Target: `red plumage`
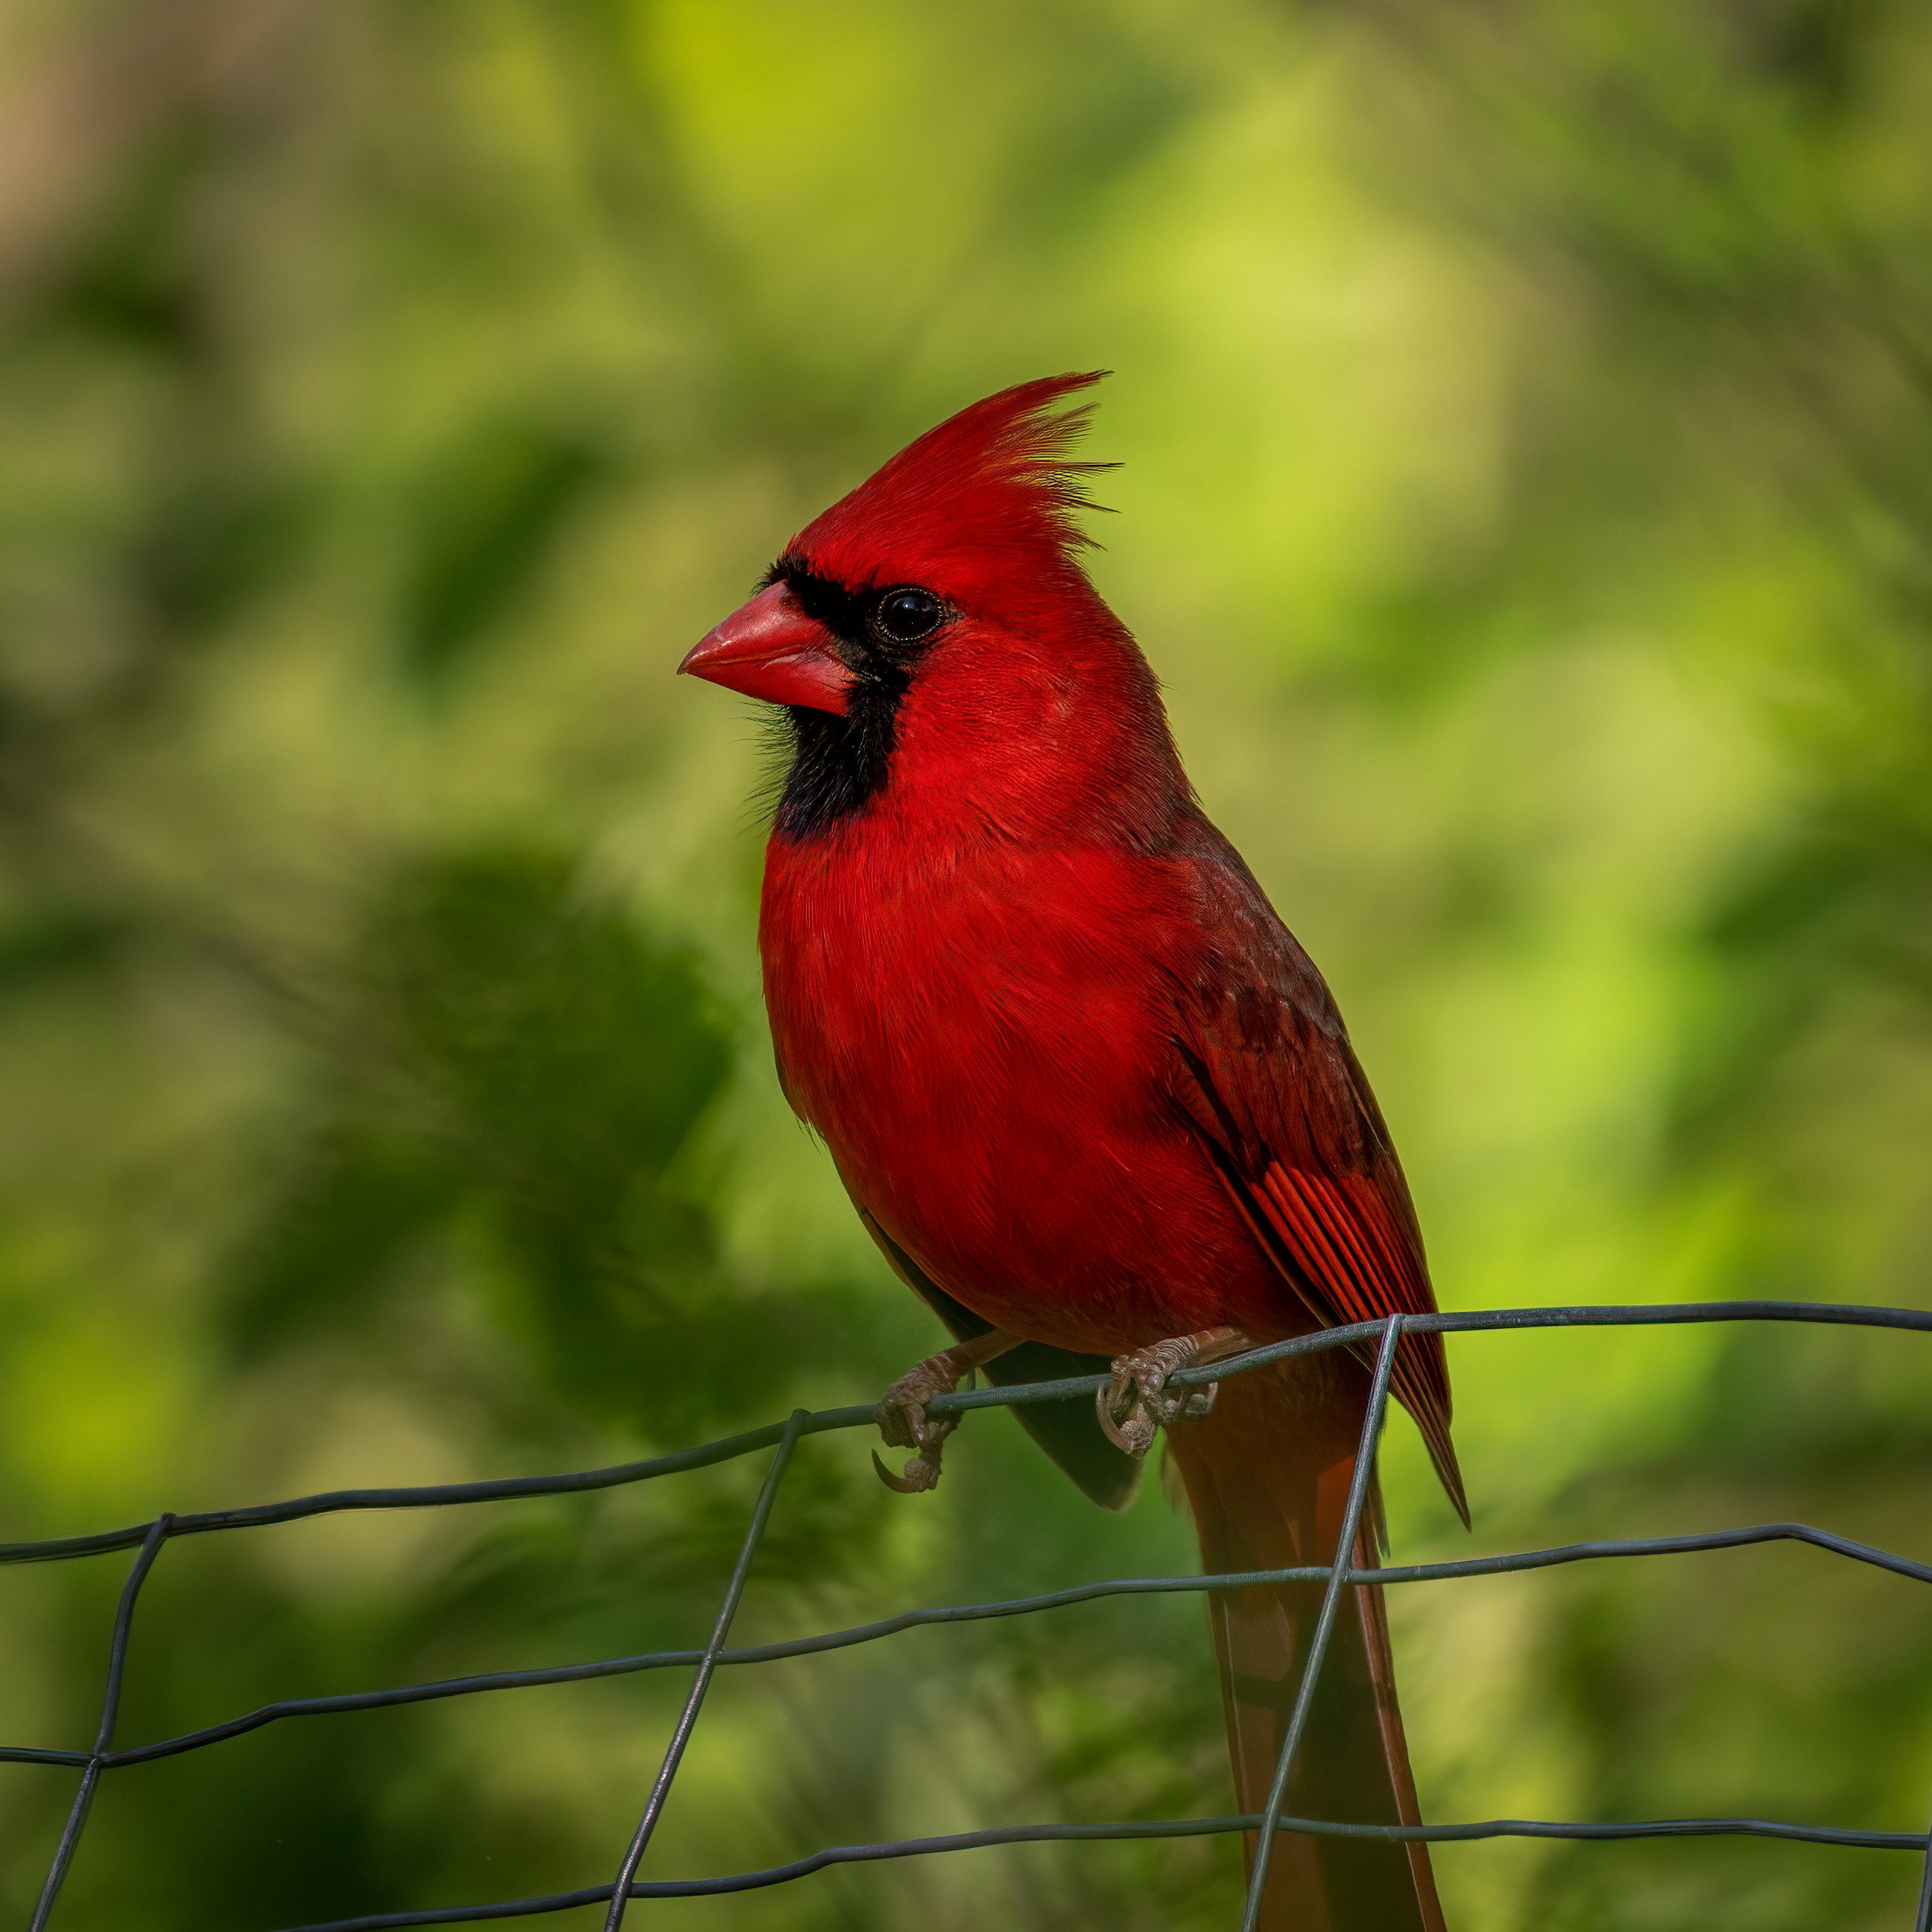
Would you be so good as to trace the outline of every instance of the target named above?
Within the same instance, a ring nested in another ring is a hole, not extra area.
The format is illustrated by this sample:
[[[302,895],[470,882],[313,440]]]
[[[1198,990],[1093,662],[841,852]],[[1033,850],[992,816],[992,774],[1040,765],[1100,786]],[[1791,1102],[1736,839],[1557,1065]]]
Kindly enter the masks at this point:
[[[1094,377],[1031,382],[974,405],[917,440],[795,538],[758,599],[693,652],[687,668],[791,705],[798,750],[768,850],[760,933],[767,1003],[786,1096],[823,1137],[854,1202],[901,1272],[963,1336],[993,1327],[1051,1348],[1104,1358],[1223,1326],[1260,1342],[1433,1306],[1417,1221],[1392,1143],[1327,986],[1188,786],[1148,663],[1077,563],[1082,472],[1064,454],[1086,412],[1053,408]],[[1169,1430],[1211,1570],[1325,1562],[1332,1556],[1366,1396],[1361,1363],[1336,1351],[1230,1380],[1211,1415]],[[1351,1591],[1288,1807],[1314,1815],[1414,1819],[1379,1592]],[[1237,1787],[1244,1808],[1260,1808],[1318,1591],[1227,1592],[1212,1604]],[[1426,1852],[1288,1834],[1275,1852],[1266,1924],[1374,1932],[1441,1925]],[[1460,1511],[1445,1363],[1438,1337],[1405,1338],[1392,1381]],[[1105,1444],[1032,1426],[1094,1494],[1118,1498]]]

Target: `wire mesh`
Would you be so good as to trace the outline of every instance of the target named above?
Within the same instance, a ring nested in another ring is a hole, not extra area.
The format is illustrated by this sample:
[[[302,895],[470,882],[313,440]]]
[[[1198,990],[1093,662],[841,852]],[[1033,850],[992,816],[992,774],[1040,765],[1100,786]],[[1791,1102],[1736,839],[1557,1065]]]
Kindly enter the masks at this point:
[[[1932,1333],[1932,1311],[1763,1300],[1411,1314],[1327,1330],[1170,1376],[1176,1389],[1220,1381],[1290,1357],[1343,1346],[1374,1349],[1374,1377],[1342,1532],[1331,1565],[1198,1576],[1106,1579],[1022,1598],[913,1610],[859,1626],[733,1650],[726,1640],[795,1447],[804,1436],[874,1425],[871,1405],[795,1412],[786,1420],[682,1451],[590,1471],[462,1484],[335,1491],[233,1510],[158,1515],[152,1521],[91,1535],[0,1545],[0,1565],[58,1561],[135,1548],[113,1625],[99,1725],[90,1750],[0,1746],[0,1761],[77,1769],[82,1774],[29,1927],[48,1926],[103,1775],[116,1768],[201,1749],[281,1721],[661,1669],[691,1668],[692,1683],[634,1831],[611,1882],[539,1897],[332,1919],[284,1932],[355,1932],[497,1921],[605,1904],[605,1932],[618,1932],[631,1900],[714,1896],[780,1885],[830,1867],[1018,1843],[1176,1839],[1255,1831],[1258,1847],[1245,1900],[1242,1932],[1256,1925],[1269,1855],[1279,1832],[1429,1843],[1509,1838],[1599,1840],[1736,1835],[1918,1855],[1922,1864],[1915,1932],[1932,1932],[1932,1835],[1722,1816],[1599,1822],[1507,1819],[1409,1827],[1288,1816],[1283,1808],[1342,1590],[1354,1586],[1446,1580],[1623,1558],[1703,1552],[1780,1541],[1800,1542],[1927,1584],[1932,1566],[1800,1523],[1775,1523],[1685,1535],[1600,1541],[1454,1561],[1363,1568],[1349,1562],[1401,1335],[1735,1322],[1820,1324]],[[638,1875],[716,1671],[868,1644],[910,1628],[1028,1615],[1104,1598],[1318,1582],[1324,1595],[1263,1813],[1128,1822],[1035,1824],[823,1849],[780,1865],[696,1879],[642,1879]],[[433,1508],[595,1491],[711,1466],[770,1448],[772,1456],[706,1645],[551,1668],[485,1674],[369,1692],[282,1701],[192,1732],[117,1750],[113,1745],[134,1619],[142,1588],[168,1541],[354,1511]],[[937,1415],[1094,1396],[1103,1378],[1085,1376],[1017,1387],[961,1390],[926,1405]]]

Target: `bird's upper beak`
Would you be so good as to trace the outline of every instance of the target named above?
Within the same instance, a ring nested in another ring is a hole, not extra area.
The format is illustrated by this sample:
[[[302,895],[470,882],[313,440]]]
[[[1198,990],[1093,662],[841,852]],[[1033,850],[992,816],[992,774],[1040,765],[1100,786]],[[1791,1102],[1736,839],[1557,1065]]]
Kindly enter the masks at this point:
[[[804,611],[786,584],[772,583],[710,632],[684,659],[677,669],[765,701],[845,714],[854,675],[838,656],[831,632]]]

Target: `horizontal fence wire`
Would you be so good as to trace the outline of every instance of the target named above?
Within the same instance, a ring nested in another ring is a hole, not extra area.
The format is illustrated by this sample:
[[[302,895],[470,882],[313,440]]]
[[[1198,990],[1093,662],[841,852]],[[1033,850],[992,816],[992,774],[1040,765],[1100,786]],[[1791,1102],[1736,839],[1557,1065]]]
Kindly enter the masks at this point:
[[[286,1720],[667,1668],[691,1669],[691,1688],[612,1882],[540,1897],[340,1918],[287,1932],[385,1932],[389,1928],[485,1922],[605,1905],[605,1932],[619,1932],[629,1900],[714,1896],[768,1888],[829,1868],[1009,1844],[1155,1840],[1254,1833],[1257,1846],[1244,1907],[1243,1932],[1257,1924],[1269,1855],[1278,1832],[1396,1842],[1454,1843],[1505,1838],[1606,1840],[1740,1836],[1918,1855],[1922,1864],[1915,1932],[1932,1932],[1932,1835],[1732,1817],[1572,1822],[1511,1819],[1400,1827],[1291,1816],[1283,1807],[1343,1589],[1515,1573],[1583,1562],[1796,1542],[1930,1584],[1932,1565],[1799,1523],[1777,1523],[1684,1535],[1598,1541],[1455,1561],[1364,1568],[1349,1561],[1401,1336],[1737,1322],[1813,1324],[1932,1333],[1932,1311],[1810,1303],[1739,1301],[1408,1314],[1326,1330],[1170,1375],[1173,1389],[1212,1383],[1294,1357],[1349,1346],[1375,1366],[1343,1534],[1330,1565],[1197,1576],[1107,1579],[1020,1598],[917,1609],[842,1630],[733,1650],[726,1641],[797,1443],[807,1436],[876,1424],[872,1405],[795,1413],[786,1420],[682,1451],[590,1471],[461,1484],[335,1491],[232,1510],[162,1514],[149,1522],[89,1535],[0,1545],[0,1565],[53,1562],[135,1549],[113,1625],[99,1726],[91,1750],[0,1745],[0,1761],[78,1770],[81,1777],[28,1930],[48,1925],[102,1777],[113,1770],[201,1749]],[[1324,1593],[1266,1806],[1261,1813],[1185,1819],[1030,1825],[824,1849],[783,1864],[711,1877],[672,1880],[637,1876],[716,1671],[855,1647],[916,1628],[1033,1614],[1107,1598],[1318,1583]],[[716,1466],[766,1450],[774,1451],[707,1644],[702,1647],[456,1678],[368,1692],[282,1701],[177,1737],[116,1749],[113,1742],[135,1611],[142,1587],[168,1541],[350,1511],[441,1507],[593,1492]],[[933,1415],[1093,1397],[1106,1378],[1088,1376],[938,1396],[925,1405]]]

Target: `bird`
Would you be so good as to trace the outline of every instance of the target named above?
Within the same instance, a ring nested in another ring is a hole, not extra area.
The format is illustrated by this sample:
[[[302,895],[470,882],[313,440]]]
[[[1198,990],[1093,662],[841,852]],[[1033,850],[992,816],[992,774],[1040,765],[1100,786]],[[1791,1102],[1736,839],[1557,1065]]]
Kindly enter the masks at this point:
[[[786,543],[750,598],[688,651],[678,669],[776,707],[783,751],[762,878],[759,937],[765,1003],[782,1091],[828,1150],[862,1221],[892,1269],[955,1338],[887,1390],[878,1414],[886,1442],[915,1451],[892,1486],[916,1492],[937,1483],[952,1422],[925,1407],[977,1369],[1005,1384],[1089,1372],[1105,1376],[1096,1405],[1028,1404],[1016,1412],[1045,1450],[1096,1502],[1121,1507],[1159,1431],[1193,1514],[1205,1574],[1330,1564],[1340,1541],[1371,1387],[1372,1351],[1337,1345],[1172,1391],[1169,1375],[1260,1345],[1435,1307],[1416,1212],[1389,1132],[1327,985],[1231,844],[1209,820],[1182,767],[1152,668],[1085,568],[1092,463],[1071,454],[1092,416],[1090,371],[1028,381],[974,403],[919,436]],[[1345,1589],[1284,1806],[1291,1817],[1419,1825],[1380,1586]],[[1300,1932],[1444,1932],[1426,1844],[1283,1831],[1268,1849],[1259,1924]],[[1323,1592],[1306,1582],[1207,1592],[1236,1795],[1244,1813],[1263,1811]],[[1441,1335],[1402,1331],[1389,1387],[1414,1421],[1454,1509],[1469,1523]],[[1386,1535],[1373,1470],[1350,1561],[1373,1568]]]

